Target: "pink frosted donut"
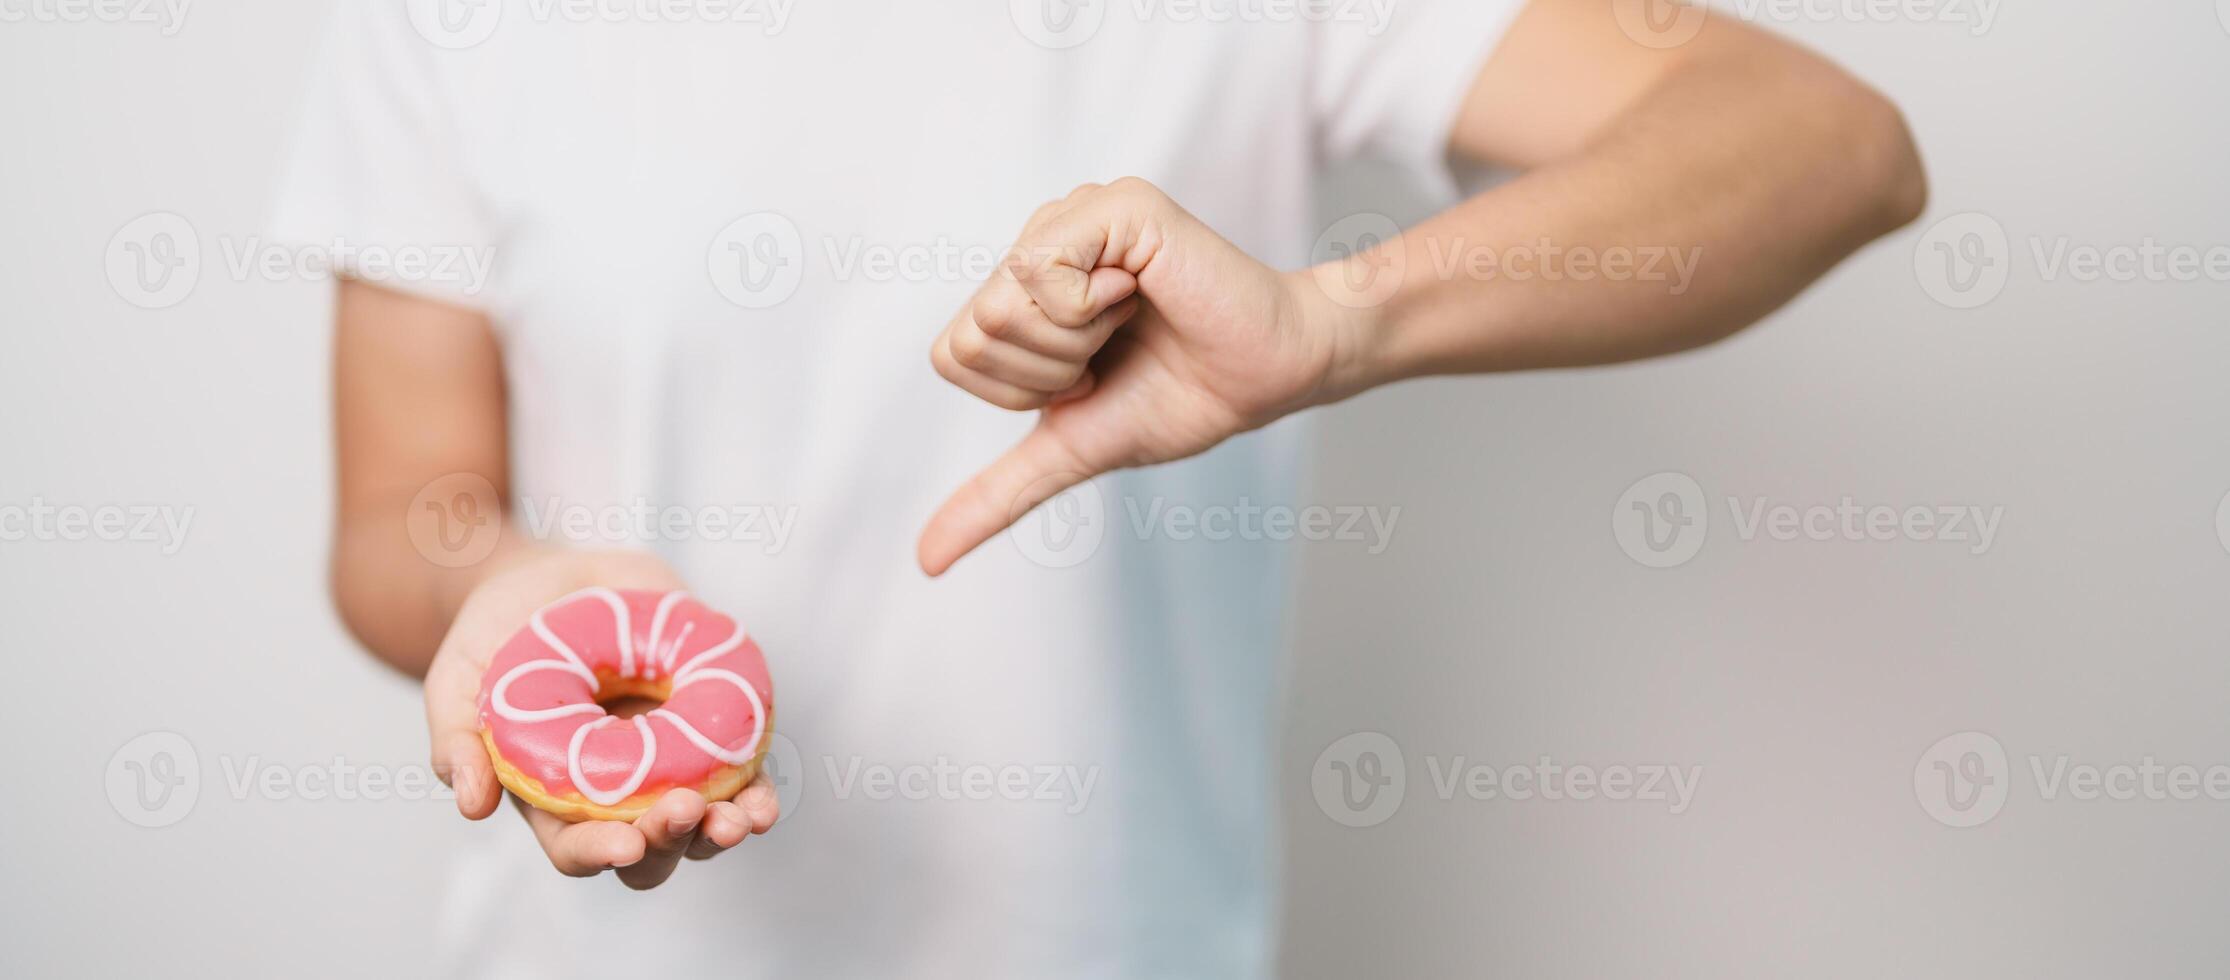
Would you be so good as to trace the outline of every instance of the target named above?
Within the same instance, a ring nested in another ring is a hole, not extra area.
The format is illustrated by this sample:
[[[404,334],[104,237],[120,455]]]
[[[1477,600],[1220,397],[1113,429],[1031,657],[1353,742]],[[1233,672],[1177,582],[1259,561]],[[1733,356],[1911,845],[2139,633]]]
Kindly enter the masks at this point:
[[[502,784],[533,806],[571,820],[600,819],[633,820],[669,789],[691,787],[712,801],[730,799],[756,775],[771,723],[773,690],[761,652],[739,624],[681,592],[619,591],[598,587],[574,593],[543,607],[499,649],[484,676],[479,703],[482,734]],[[605,706],[626,697],[663,702],[653,709],[626,720],[609,713]]]

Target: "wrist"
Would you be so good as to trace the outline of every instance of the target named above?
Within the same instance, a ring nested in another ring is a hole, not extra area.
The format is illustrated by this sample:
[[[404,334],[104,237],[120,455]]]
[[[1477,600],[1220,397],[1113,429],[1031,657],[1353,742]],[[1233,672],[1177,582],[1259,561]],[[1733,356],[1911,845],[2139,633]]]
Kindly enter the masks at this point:
[[[1386,276],[1384,268],[1371,266],[1367,255],[1315,265],[1291,275],[1305,328],[1311,335],[1322,338],[1329,350],[1324,375],[1317,388],[1316,405],[1337,402],[1404,377],[1393,341],[1395,322],[1392,298],[1399,276]]]
[[[497,570],[496,575],[518,575],[534,578],[569,591],[597,586],[651,589],[680,587],[679,579],[662,559],[650,551],[615,548],[585,548],[543,543],[536,543],[521,553],[516,560]]]
[[[525,590],[553,598],[595,586],[668,590],[681,588],[679,579],[663,560],[648,551],[574,548],[534,541],[500,551],[479,567],[479,575],[451,611],[452,617],[473,594],[486,590],[501,593]]]
[[[451,620],[473,594],[490,583],[518,573],[522,569],[537,567],[553,561],[560,552],[544,544],[523,539],[515,525],[507,520],[503,524],[499,544],[487,555],[478,561],[454,570],[441,580],[440,605],[444,624]]]

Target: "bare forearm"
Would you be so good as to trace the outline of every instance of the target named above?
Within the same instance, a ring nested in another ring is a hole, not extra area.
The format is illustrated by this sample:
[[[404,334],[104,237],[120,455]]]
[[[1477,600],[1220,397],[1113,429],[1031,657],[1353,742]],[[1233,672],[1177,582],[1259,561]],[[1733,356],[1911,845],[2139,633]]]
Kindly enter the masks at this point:
[[[346,278],[337,289],[334,371],[337,506],[330,579],[335,605],[345,624],[374,654],[408,674],[421,676],[461,603],[474,586],[530,550],[504,523],[507,470],[505,399],[499,347],[487,319],[478,313]]]
[[[1760,56],[1698,58],[1670,72],[1583,150],[1535,169],[1405,232],[1377,253],[1310,271],[1319,284],[1356,311],[1334,388],[1343,393],[1406,377],[1600,364],[1663,354],[1712,342],[1753,322],[1783,303],[1859,246],[1915,218],[1925,198],[1924,177],[1906,129],[1891,104],[1823,62],[1793,51]],[[1379,294],[1357,293],[1357,284],[1377,282]]]

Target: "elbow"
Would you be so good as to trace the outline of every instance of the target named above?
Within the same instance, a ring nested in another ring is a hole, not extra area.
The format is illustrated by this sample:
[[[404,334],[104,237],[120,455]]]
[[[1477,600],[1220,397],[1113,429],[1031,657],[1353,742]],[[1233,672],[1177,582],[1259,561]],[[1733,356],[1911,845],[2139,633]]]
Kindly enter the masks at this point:
[[[1764,40],[1754,32],[1724,34],[1738,66],[1731,77],[1765,107],[1766,141],[1802,158],[1808,179],[1805,194],[1829,212],[1845,232],[1860,236],[1860,243],[1885,235],[1918,219],[1928,206],[1928,179],[1914,135],[1900,107],[1887,96],[1837,64],[1792,45]],[[1738,38],[1755,43],[1736,47]]]
[[[332,610],[346,634],[365,650],[384,662],[398,663],[391,646],[394,640],[391,629],[383,628],[383,621],[392,620],[392,616],[383,617],[370,595],[363,575],[357,571],[346,546],[337,546],[328,566],[327,591]]]
[[[374,657],[408,676],[422,677],[441,638],[439,625],[429,631],[423,623],[424,617],[411,614],[420,600],[411,588],[383,582],[372,566],[379,551],[365,548],[360,534],[352,534],[345,528],[335,538],[327,576],[327,590],[332,610],[345,632]]]
[[[1926,172],[1909,126],[1899,108],[1885,96],[1858,84],[1849,109],[1857,185],[1855,198],[1867,218],[1868,230],[1875,236],[1893,231],[1918,219],[1926,209],[1930,192]]]
[[[364,592],[344,547],[336,546],[327,568],[327,593],[332,612],[348,636],[364,649],[378,654],[382,637],[376,626],[377,617],[364,599]]]
[[[1834,63],[1803,52],[1767,61],[1770,82],[1778,102],[1773,124],[1780,134],[1797,134],[1814,183],[1810,190],[1827,195],[1818,201],[1831,209],[1841,229],[1862,244],[1916,221],[1925,211],[1929,197],[1928,179],[1917,144],[1902,110],[1890,98]]]

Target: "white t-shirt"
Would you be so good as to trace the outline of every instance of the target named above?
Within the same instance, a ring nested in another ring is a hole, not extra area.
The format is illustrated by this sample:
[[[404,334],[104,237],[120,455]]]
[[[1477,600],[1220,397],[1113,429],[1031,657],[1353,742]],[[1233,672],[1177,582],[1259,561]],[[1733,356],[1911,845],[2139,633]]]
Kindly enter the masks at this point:
[[[1085,181],[1142,175],[1269,265],[1304,266],[1317,232],[1311,194],[1323,168],[1356,154],[1392,159],[1439,183],[1451,118],[1518,0],[1293,3],[1054,0],[939,2],[349,1],[336,11],[281,184],[275,230],[289,239],[354,247],[360,274],[486,310],[505,345],[516,503],[535,534],[660,551],[708,602],[739,617],[766,650],[775,681],[785,816],[774,832],[640,895],[609,881],[560,878],[508,814],[475,832],[442,917],[445,968],[469,976],[1035,977],[1257,976],[1269,971],[1276,909],[1275,707],[1287,589],[1282,546],[1258,515],[1294,501],[1299,430],[1277,425],[1184,463],[1101,478],[930,581],[913,564],[915,535],[944,495],[1018,439],[1032,419],[983,404],[934,375],[927,347],[1035,207]]]

